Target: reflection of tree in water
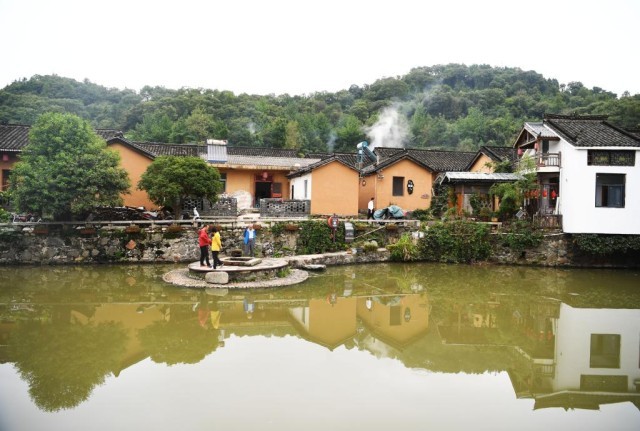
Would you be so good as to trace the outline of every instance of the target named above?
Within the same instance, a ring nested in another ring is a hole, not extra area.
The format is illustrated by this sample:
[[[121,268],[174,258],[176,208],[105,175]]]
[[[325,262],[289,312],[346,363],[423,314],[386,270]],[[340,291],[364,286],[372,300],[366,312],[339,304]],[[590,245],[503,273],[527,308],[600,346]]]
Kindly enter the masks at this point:
[[[124,351],[127,335],[120,325],[112,323],[96,325],[42,325],[36,322],[25,322],[18,325],[11,339],[16,341],[10,347],[22,379],[29,383],[29,392],[35,404],[44,411],[54,411],[72,408],[87,400],[94,387],[103,383],[107,374],[117,367]]]
[[[217,348],[219,331],[212,328],[202,327],[195,315],[195,317],[180,321],[158,321],[140,331],[139,338],[142,346],[154,362],[171,365],[181,363],[193,364],[198,363]]]

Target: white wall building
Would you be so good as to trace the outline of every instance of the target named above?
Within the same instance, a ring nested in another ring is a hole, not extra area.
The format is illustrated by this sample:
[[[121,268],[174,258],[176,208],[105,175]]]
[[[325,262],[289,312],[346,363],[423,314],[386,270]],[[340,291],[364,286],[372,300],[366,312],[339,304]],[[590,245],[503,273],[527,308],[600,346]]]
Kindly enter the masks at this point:
[[[580,117],[547,115],[542,123],[526,123],[515,144],[520,156],[532,155],[536,163],[536,170],[540,187],[532,198],[532,206],[539,217],[561,220],[562,230],[567,233],[628,234],[640,235],[640,166],[638,160],[640,156],[640,137],[607,123],[605,117],[584,116]]]

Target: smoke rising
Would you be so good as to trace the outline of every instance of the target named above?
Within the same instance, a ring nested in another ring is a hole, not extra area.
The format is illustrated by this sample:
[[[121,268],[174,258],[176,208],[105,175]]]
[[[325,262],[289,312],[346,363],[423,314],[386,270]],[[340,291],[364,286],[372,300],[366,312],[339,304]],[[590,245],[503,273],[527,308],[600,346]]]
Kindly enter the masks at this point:
[[[364,130],[369,139],[369,147],[372,151],[376,146],[403,148],[409,134],[409,126],[405,117],[400,111],[400,106],[396,104],[382,110],[378,120],[373,126],[367,127]]]

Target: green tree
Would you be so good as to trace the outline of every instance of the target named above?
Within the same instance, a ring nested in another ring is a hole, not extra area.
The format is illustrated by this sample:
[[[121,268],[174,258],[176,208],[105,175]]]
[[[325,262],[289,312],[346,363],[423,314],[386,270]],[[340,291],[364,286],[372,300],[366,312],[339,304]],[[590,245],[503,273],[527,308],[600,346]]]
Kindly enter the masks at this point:
[[[108,149],[105,141],[96,134],[87,121],[71,114],[48,113],[41,116],[30,130],[29,141],[12,173],[11,184],[12,199],[19,211],[32,212],[53,217],[54,220],[67,220],[75,216],[84,214],[96,206],[122,205],[121,194],[128,192],[130,184],[126,171],[119,166],[119,156],[117,152]]]
[[[197,157],[161,156],[156,158],[142,175],[138,185],[138,189],[146,191],[153,202],[160,206],[169,206],[173,208],[175,219],[179,217],[185,199],[189,197],[205,198],[213,202],[217,201],[217,194],[221,191],[220,175],[217,169],[208,165],[205,161]]]
[[[296,121],[289,121],[285,128],[285,143],[284,148],[290,149],[294,149],[299,150],[302,146],[302,136],[300,130],[299,123]]]

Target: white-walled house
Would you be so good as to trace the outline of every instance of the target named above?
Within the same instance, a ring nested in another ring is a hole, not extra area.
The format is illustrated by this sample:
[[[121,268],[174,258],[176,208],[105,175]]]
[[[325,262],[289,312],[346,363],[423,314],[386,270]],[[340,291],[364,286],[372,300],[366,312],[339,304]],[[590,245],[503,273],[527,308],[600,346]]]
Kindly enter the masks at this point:
[[[514,145],[520,157],[531,156],[535,159],[539,190],[530,198],[529,209],[542,219],[555,220],[565,233],[626,234],[640,235],[640,167],[637,162],[640,151],[640,138],[607,122],[606,117],[545,115],[544,122],[526,123]]]

